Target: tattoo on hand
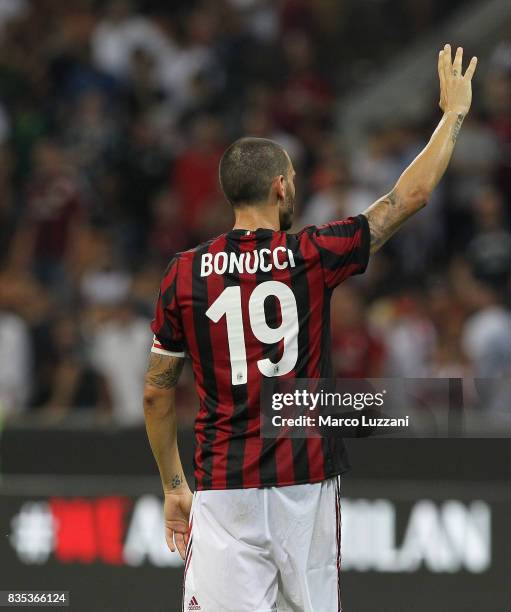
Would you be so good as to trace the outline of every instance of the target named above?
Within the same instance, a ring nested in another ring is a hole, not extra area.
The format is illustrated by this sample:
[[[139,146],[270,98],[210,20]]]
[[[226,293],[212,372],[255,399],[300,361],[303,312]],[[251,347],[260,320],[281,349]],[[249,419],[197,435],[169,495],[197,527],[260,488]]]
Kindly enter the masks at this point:
[[[175,474],[171,481],[171,488],[174,489],[178,488],[183,484],[183,480],[181,476],[179,474]]]
[[[165,389],[171,389],[176,385],[184,365],[184,358],[169,357],[151,353],[146,378],[146,383],[158,388]]]
[[[464,115],[462,114],[458,114],[457,117],[453,130],[452,135],[452,142],[455,143],[456,141],[464,119]]]

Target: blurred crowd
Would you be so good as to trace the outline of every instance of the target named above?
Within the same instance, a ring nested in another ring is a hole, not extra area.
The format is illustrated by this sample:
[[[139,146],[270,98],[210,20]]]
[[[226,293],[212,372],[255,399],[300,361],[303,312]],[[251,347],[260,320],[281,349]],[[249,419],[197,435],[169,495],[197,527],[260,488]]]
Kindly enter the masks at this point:
[[[358,213],[391,188],[400,173],[423,146],[439,116],[435,91],[431,91],[431,115],[413,124],[374,125],[356,151],[346,149],[336,127],[336,101],[380,70],[403,46],[441,21],[462,2],[386,0],[330,2],[326,0],[174,0],[163,8],[161,2],[22,0],[0,0],[0,413],[57,423],[69,418],[137,425],[143,419],[140,399],[150,340],[149,324],[160,278],[171,255],[229,229],[232,215],[218,188],[217,169],[222,150],[233,139],[246,134],[274,138],[287,148],[297,170],[299,213],[295,229]],[[509,308],[511,169],[511,31],[481,63],[474,109],[463,128],[450,171],[427,207],[373,260],[366,275],[341,287],[335,294],[332,310],[334,364],[337,376],[486,377],[505,375],[511,368],[511,312]],[[182,418],[193,419],[195,402],[190,371],[186,372],[178,389]]]

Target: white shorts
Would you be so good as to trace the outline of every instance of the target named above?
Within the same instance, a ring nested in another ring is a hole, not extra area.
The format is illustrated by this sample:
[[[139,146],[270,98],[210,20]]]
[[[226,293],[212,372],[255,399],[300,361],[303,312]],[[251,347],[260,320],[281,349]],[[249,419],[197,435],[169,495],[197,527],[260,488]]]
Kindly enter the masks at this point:
[[[335,612],[341,610],[339,574],[340,566],[340,480],[336,477],[320,483],[258,489],[257,488],[195,492],[190,521],[190,538],[186,555],[183,594],[183,611],[218,612]]]

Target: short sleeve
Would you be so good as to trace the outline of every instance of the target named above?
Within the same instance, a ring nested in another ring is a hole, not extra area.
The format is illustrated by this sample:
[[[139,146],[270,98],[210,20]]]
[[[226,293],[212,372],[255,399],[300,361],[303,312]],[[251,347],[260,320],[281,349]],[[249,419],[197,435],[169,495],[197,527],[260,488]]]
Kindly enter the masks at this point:
[[[153,343],[151,350],[154,353],[179,357],[185,357],[185,342],[181,317],[177,300],[176,290],[177,282],[178,259],[176,256],[169,264],[162,280],[156,306],[155,316],[152,322],[151,328],[154,334]]]
[[[370,233],[367,218],[361,214],[357,216],[309,228],[309,235],[319,252],[326,286],[332,289],[350,276],[363,273],[368,265],[370,249]]]

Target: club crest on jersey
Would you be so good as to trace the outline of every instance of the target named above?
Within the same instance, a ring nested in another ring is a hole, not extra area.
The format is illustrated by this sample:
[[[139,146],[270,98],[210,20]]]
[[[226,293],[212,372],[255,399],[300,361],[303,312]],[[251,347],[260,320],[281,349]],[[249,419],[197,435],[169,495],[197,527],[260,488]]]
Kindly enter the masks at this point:
[[[265,248],[248,252],[238,253],[221,251],[215,254],[209,253],[203,254],[201,260],[201,277],[206,277],[213,273],[221,275],[227,272],[232,273],[236,272],[241,274],[246,273],[253,274],[257,272],[269,272],[273,269],[282,270],[296,266],[293,253],[290,249],[286,249],[283,245],[272,250]]]

